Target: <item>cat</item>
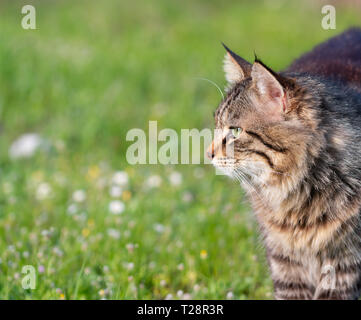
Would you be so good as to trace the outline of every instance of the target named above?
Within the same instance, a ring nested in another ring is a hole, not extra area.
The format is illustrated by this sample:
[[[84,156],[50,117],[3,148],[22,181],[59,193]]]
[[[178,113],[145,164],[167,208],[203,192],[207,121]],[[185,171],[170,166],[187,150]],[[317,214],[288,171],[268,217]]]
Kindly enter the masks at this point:
[[[265,248],[276,299],[358,299],[361,291],[361,29],[353,28],[319,45],[295,61],[284,71],[277,73],[256,57],[252,65],[225,46],[226,52],[224,67],[228,87],[227,94],[215,112],[215,125],[222,133],[214,139],[207,152],[214,166],[240,181],[251,203]]]

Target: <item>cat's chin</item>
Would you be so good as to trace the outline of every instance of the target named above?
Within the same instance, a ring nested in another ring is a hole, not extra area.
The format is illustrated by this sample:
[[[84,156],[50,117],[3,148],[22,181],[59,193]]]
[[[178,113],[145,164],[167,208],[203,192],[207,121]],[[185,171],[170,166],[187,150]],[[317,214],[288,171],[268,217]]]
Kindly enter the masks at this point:
[[[237,179],[236,178],[234,174],[234,169],[230,167],[224,166],[222,166],[212,161],[213,166],[216,168],[217,172],[217,174],[224,175],[225,175],[233,179]]]

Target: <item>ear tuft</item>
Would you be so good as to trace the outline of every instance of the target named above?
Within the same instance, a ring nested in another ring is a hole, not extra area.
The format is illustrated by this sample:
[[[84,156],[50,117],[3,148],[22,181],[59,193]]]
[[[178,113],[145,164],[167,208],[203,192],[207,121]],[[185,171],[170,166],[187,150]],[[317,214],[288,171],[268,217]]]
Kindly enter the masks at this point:
[[[225,73],[225,77],[228,83],[231,84],[242,81],[243,78],[244,80],[244,74],[242,69],[236,64],[234,62],[228,53],[227,52],[224,58],[223,67]]]
[[[224,59],[224,67],[225,75],[227,82],[231,85],[237,82],[239,82],[250,75],[252,67],[252,65],[229,49],[227,46],[222,43],[227,52]]]

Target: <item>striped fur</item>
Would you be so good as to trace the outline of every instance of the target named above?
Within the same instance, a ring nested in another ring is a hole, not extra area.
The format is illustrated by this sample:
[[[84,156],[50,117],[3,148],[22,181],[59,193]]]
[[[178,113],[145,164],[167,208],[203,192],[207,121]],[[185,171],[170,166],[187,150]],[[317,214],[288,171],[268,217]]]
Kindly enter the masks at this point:
[[[249,197],[255,213],[266,249],[268,262],[274,285],[275,299],[358,299],[361,291],[361,78],[361,29],[352,29],[320,45],[294,62],[289,69],[277,74],[257,59],[252,66],[239,58],[227,48],[226,72],[230,72],[230,88],[215,113],[216,128],[223,130],[223,136],[212,143],[208,153],[214,164],[231,176],[240,180]],[[232,136],[232,128],[241,128],[240,136]],[[232,157],[226,151],[228,146],[234,147]]]

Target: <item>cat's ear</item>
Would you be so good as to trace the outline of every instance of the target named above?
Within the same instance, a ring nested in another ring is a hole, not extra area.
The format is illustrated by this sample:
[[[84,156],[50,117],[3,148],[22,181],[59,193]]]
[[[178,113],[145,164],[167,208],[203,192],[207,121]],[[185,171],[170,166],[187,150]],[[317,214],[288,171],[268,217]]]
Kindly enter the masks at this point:
[[[288,107],[286,92],[281,82],[281,77],[265,65],[260,61],[256,59],[252,67],[251,75],[253,84],[257,91],[259,98],[264,106],[266,108],[272,108],[272,113],[277,113],[286,112]]]
[[[226,49],[226,53],[224,61],[224,69],[225,75],[227,82],[231,85],[237,82],[241,81],[245,78],[251,76],[252,64],[242,58],[229,49],[227,46],[222,43],[225,49]]]

